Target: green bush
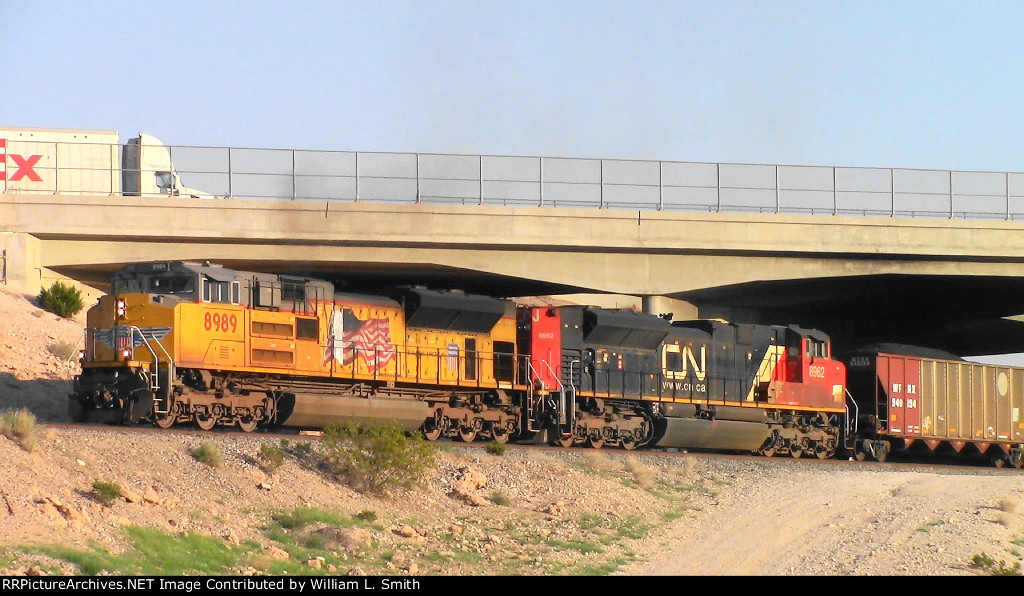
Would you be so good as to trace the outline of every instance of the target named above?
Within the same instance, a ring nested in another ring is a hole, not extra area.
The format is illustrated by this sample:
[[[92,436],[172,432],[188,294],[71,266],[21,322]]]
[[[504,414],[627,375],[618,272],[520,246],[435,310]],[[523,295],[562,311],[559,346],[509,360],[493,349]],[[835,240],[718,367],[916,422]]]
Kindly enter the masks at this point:
[[[43,288],[39,293],[38,301],[41,308],[64,318],[71,318],[80,312],[85,305],[79,288],[56,281],[48,288]]]
[[[108,507],[109,507],[118,499],[122,496],[122,489],[118,484],[97,479],[93,483],[90,495],[99,502]]]
[[[489,498],[494,504],[501,506],[508,506],[512,504],[512,499],[508,495],[501,491],[493,491]]]
[[[496,441],[492,441],[485,444],[485,450],[492,455],[501,456],[505,454],[507,447],[505,444]]]
[[[286,454],[286,452],[280,447],[268,444],[261,444],[257,457],[260,461],[260,467],[265,471],[270,473],[276,470],[283,464]]]
[[[356,513],[354,517],[364,522],[372,522],[376,521],[378,517],[375,511],[369,510],[362,510]]]
[[[990,575],[999,576],[1017,576],[1021,575],[1021,566],[1020,562],[1016,562],[1012,565],[1008,565],[1004,560],[997,561],[983,552],[982,553],[973,555],[969,564],[972,567],[981,569],[985,571]]]
[[[357,490],[378,494],[386,494],[395,489],[410,489],[420,484],[433,461],[433,451],[420,436],[408,437],[396,423],[388,424],[365,425],[355,422],[345,421],[331,424],[324,429],[322,458],[327,468],[336,476]]]
[[[218,467],[224,462],[224,456],[216,445],[212,443],[207,442],[199,445],[190,452],[191,456],[198,461],[212,467]]]

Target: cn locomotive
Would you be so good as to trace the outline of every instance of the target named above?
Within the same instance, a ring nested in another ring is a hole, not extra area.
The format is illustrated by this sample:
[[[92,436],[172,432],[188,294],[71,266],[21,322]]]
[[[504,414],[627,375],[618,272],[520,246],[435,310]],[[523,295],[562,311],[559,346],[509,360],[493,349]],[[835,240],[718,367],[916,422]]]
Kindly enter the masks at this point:
[[[412,286],[359,294],[339,292],[327,281],[294,276],[242,271],[204,263],[176,261],[131,264],[113,274],[110,293],[89,310],[81,371],[69,396],[69,412],[76,421],[92,418],[123,423],[150,422],[164,428],[191,422],[203,429],[232,425],[248,432],[260,426],[320,427],[339,419],[393,421],[432,440],[445,436],[464,441],[526,439],[564,445],[617,446],[628,450],[644,446],[721,449],[828,458],[846,442],[848,414],[845,365],[832,357],[830,337],[820,331],[791,326],[735,324],[719,320],[671,321],[653,315],[583,306],[526,307],[509,300]]]

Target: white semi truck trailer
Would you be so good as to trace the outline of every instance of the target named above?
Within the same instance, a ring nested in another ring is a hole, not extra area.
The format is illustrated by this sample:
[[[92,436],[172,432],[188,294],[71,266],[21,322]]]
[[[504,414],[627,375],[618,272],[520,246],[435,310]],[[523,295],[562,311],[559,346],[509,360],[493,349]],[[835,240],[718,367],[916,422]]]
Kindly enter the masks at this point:
[[[118,131],[59,129],[44,129],[0,127],[0,193],[148,196],[169,196],[214,198],[209,194],[183,186],[172,164],[169,149],[156,137],[142,133],[121,145]]]

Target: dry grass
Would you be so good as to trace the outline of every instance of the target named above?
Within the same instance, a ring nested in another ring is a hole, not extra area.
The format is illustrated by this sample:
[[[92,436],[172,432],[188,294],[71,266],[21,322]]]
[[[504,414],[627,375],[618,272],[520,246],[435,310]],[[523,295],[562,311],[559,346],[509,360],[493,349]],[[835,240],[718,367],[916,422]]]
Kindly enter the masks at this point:
[[[0,434],[16,442],[24,449],[29,452],[35,451],[38,447],[38,429],[35,416],[26,407],[17,410],[5,412],[0,418]]]
[[[601,451],[595,450],[584,451],[583,457],[585,462],[588,467],[596,471],[603,471],[610,472],[620,469],[619,464],[614,461],[609,455]]]
[[[1017,508],[1018,504],[1016,500],[1008,498],[1003,498],[999,500],[997,507],[1001,511],[1007,513],[1013,513]]]
[[[656,471],[652,468],[644,464],[636,456],[626,457],[623,464],[626,471],[631,474],[639,486],[644,487],[648,487],[652,485],[656,476]]]

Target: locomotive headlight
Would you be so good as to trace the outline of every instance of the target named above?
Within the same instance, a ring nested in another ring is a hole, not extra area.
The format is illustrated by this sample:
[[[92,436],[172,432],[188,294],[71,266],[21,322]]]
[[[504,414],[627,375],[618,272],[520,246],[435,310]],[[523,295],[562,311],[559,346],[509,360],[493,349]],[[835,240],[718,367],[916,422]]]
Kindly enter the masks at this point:
[[[123,358],[127,361],[128,360],[130,360],[131,356],[131,350],[126,348],[127,349],[123,349],[121,353]]]
[[[86,357],[86,352],[83,348],[83,350],[79,350],[78,354],[78,358],[80,363],[85,361]]]
[[[124,299],[119,299],[116,303],[116,315],[118,318],[122,318],[126,316],[126,304]]]

